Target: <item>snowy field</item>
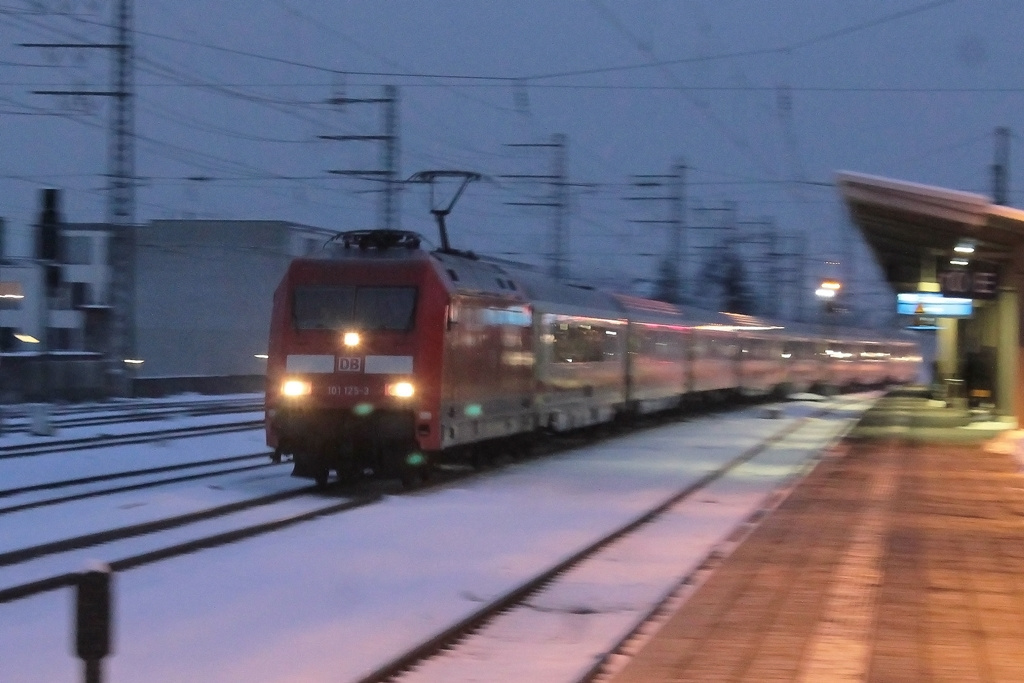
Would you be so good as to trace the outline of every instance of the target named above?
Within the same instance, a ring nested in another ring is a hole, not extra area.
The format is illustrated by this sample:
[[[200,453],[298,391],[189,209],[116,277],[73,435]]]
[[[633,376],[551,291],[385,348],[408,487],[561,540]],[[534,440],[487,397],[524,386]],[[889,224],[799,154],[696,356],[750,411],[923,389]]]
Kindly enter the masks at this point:
[[[621,437],[557,456],[513,465],[482,476],[415,493],[387,497],[380,503],[316,520],[235,544],[153,564],[115,576],[115,654],[106,661],[107,681],[341,681],[355,679],[627,521],[754,445],[819,409],[820,403],[791,402],[780,419],[763,419],[759,408],[691,420]],[[808,423],[792,441],[785,441],[696,497],[645,539],[619,550],[620,560],[581,568],[583,578],[567,593],[537,597],[552,606],[599,600],[591,621],[551,609],[554,619],[540,624],[534,615],[495,626],[514,641],[545,634],[545,670],[569,674],[590,662],[779,487],[791,479],[870,404],[869,398],[854,405],[846,398],[843,411]],[[72,644],[72,590],[66,589],[0,605],[0,681],[75,681],[82,677]],[[43,508],[19,534],[62,526],[61,512]],[[142,451],[136,446],[90,452],[94,465],[109,455],[119,468]],[[155,458],[195,459],[197,444],[164,443]],[[490,680],[536,680],[496,660]],[[235,439],[234,450],[259,449],[259,432],[213,438]],[[159,500],[168,508],[167,492],[153,489],[134,492],[140,507]],[[17,476],[28,481],[37,458],[27,458]],[[450,670],[430,680],[472,680]],[[95,560],[114,560],[99,546],[86,555]],[[631,581],[600,586],[625,570]]]

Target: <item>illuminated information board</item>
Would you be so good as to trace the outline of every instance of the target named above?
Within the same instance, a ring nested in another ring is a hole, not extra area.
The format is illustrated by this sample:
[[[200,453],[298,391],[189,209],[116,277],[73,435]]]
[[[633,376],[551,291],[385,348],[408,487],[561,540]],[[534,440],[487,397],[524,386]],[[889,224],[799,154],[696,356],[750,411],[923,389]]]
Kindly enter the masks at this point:
[[[936,293],[902,293],[897,295],[897,313],[903,315],[922,315],[931,317],[958,318],[971,317],[973,310],[973,299],[945,297]]]

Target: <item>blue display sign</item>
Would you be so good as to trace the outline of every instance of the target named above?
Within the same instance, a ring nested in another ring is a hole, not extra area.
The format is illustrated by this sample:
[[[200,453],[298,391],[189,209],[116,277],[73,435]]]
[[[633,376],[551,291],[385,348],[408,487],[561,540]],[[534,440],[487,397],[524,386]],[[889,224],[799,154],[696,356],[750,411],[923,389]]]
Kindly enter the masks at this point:
[[[902,293],[897,295],[897,313],[903,315],[922,315],[932,317],[957,318],[971,317],[973,309],[973,303],[972,299],[946,297],[936,293]]]

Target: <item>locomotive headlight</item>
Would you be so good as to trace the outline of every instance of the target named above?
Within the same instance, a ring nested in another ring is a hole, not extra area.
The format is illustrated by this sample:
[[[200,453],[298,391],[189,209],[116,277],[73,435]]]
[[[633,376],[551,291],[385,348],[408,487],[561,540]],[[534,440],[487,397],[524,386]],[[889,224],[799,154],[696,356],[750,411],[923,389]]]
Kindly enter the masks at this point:
[[[346,347],[355,347],[359,345],[361,341],[360,333],[356,332],[346,332],[343,336],[343,342]]]
[[[415,393],[415,387],[411,382],[404,382],[390,383],[385,386],[385,393],[389,396],[400,398],[411,398]]]
[[[286,380],[281,386],[281,395],[289,397],[299,397],[311,394],[312,389],[311,382],[298,380]]]

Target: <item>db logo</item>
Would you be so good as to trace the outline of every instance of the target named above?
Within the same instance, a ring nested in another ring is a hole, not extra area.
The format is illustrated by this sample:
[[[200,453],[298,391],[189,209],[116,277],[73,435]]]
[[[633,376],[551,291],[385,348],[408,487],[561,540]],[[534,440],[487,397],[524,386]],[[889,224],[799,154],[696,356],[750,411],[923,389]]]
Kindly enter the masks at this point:
[[[337,357],[337,372],[362,372],[362,358],[358,357]]]

